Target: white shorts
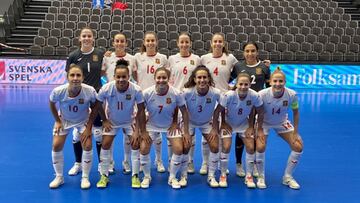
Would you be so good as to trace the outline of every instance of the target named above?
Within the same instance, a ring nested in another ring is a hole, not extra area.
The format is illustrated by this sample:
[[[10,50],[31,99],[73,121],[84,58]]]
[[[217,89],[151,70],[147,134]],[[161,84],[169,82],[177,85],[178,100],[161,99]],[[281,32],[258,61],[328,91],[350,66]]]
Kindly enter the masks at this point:
[[[177,131],[176,132],[175,134],[171,135],[169,134],[171,133],[165,132],[153,131],[149,131],[149,136],[151,137],[152,141],[155,141],[157,137],[161,136],[163,134],[161,133],[166,133],[167,140],[168,139],[175,138],[181,138],[182,136],[181,132]]]
[[[212,128],[212,127],[211,123],[208,123],[200,126],[196,125],[191,125],[193,124],[189,123],[189,134],[191,135],[195,135],[195,129],[198,128],[204,136],[204,134],[209,134]]]
[[[269,125],[265,123],[263,123],[263,128],[265,135],[268,135],[270,129],[274,129],[276,133],[280,134],[294,131],[294,127],[293,126],[289,120],[286,120],[286,121],[280,124],[274,125]]]
[[[119,130],[122,129],[123,129],[123,131],[124,135],[131,136],[133,134],[134,130],[134,126],[131,125],[127,127],[116,127],[112,126],[112,130],[108,131],[110,132],[105,132],[105,129],[103,129],[103,135],[105,135],[116,136]]]
[[[72,125],[72,127],[67,127],[69,128],[62,127],[59,131],[59,133],[57,133],[56,134],[55,129],[54,127],[53,130],[53,136],[62,136],[67,135],[72,128],[74,128],[74,132],[75,131],[80,135],[84,132],[86,128],[85,124],[82,123],[77,125]],[[55,123],[54,126],[55,127]]]

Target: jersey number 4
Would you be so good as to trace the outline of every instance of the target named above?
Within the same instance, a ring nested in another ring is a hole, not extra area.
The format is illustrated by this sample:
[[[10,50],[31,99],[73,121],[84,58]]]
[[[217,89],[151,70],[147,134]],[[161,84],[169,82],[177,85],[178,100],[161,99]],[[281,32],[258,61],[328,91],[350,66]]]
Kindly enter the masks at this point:
[[[274,107],[272,110],[272,115],[276,114],[280,114],[281,110],[280,112],[280,108],[276,110],[275,109]]]

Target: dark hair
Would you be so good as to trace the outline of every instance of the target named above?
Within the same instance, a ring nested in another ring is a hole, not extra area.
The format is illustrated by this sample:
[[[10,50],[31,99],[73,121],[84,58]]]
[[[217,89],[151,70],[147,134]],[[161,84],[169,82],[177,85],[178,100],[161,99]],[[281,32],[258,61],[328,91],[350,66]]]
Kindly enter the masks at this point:
[[[236,79],[236,83],[234,87],[233,86],[232,90],[236,90],[237,86],[236,88],[236,85],[239,80],[239,78],[244,77],[248,78],[249,82],[251,82],[251,78],[249,74],[244,72],[240,73],[239,73]]]
[[[158,38],[155,32],[149,31],[150,32],[146,32],[144,35],[143,43],[142,44],[140,48],[140,52],[142,53],[146,52],[145,41],[146,36],[149,35],[154,35],[157,42],[158,40]],[[158,50],[158,46],[156,46],[156,53]]]
[[[164,67],[159,67],[161,68],[157,68],[155,71],[154,76],[154,80],[156,78],[156,74],[161,71],[165,71],[169,79],[171,74],[170,70],[168,70],[168,69]]]
[[[67,78],[69,75],[69,73],[71,69],[76,68],[80,70],[82,75],[83,75],[83,71],[81,67],[80,66],[73,63],[69,65],[69,69],[67,71]]]
[[[191,36],[188,32],[180,32],[180,33],[177,38],[176,42],[180,42],[179,41],[180,36],[185,35],[189,37],[190,41],[192,41]]]
[[[223,34],[221,33],[216,33],[212,35],[211,42],[209,43],[212,43],[212,41],[214,37],[214,36],[219,35],[223,38],[224,46],[222,51],[227,55],[229,55],[229,53],[230,53],[228,49],[228,45],[226,41],[225,42],[225,38]],[[213,50],[212,46],[210,46],[210,47],[210,51],[212,54]]]
[[[113,36],[113,41],[114,41],[116,36],[119,35],[123,35],[125,39],[126,40],[127,40],[127,36],[121,32],[117,33]]]
[[[196,84],[194,80],[196,77],[196,73],[201,70],[203,70],[207,72],[209,79],[209,85],[214,87],[215,85],[214,81],[209,70],[206,66],[202,65],[200,65],[196,67],[192,72],[188,80],[184,85],[185,88],[190,88],[196,86]]]
[[[254,45],[256,49],[257,52],[258,50],[259,49],[257,44],[256,43],[252,41],[249,41],[247,42],[243,45],[242,50],[244,51],[247,45]]]
[[[116,63],[115,69],[114,70],[114,74],[115,74],[117,69],[125,69],[128,73],[129,74],[130,72],[128,66],[129,66],[129,62],[127,60],[123,59],[119,59]]]
[[[78,38],[80,46],[81,46],[80,37],[81,37],[81,33],[85,30],[90,30],[93,36],[93,37],[95,41],[95,35],[93,29],[87,26],[86,26],[82,28],[79,33],[79,38]]]

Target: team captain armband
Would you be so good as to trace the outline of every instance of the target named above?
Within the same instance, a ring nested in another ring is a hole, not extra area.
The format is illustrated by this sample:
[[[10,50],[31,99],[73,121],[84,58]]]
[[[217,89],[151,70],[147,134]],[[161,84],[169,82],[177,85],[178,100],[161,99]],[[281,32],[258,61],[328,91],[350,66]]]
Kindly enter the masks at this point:
[[[299,108],[299,104],[298,101],[294,101],[291,105],[291,108],[294,109],[298,109]]]

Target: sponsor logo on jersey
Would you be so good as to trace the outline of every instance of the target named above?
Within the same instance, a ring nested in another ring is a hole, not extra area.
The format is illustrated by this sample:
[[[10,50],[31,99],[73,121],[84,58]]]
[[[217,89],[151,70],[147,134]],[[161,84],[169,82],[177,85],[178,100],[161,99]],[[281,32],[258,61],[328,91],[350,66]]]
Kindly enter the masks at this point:
[[[190,60],[190,64],[192,65],[196,65],[195,64],[194,60]]]
[[[84,104],[84,99],[80,98],[82,99],[79,99],[79,104]]]
[[[211,103],[212,102],[211,98],[206,98],[206,103]]]
[[[249,106],[250,106],[252,102],[250,101],[252,100],[247,100],[246,105]]]
[[[166,101],[167,104],[171,104],[172,101],[171,98],[167,98]]]
[[[160,64],[160,59],[155,59],[155,63],[158,64]]]
[[[288,101],[283,101],[283,106],[288,106]]]
[[[1,80],[5,80],[6,78],[6,72],[5,65],[5,61],[0,61],[0,78]]]
[[[93,55],[92,57],[94,62],[98,62],[99,61],[99,57],[97,55]]]
[[[126,100],[131,100],[131,94],[126,94]]]
[[[221,65],[226,65],[226,60],[221,60]]]
[[[257,75],[261,75],[262,73],[262,69],[259,67],[256,68],[256,73]]]

